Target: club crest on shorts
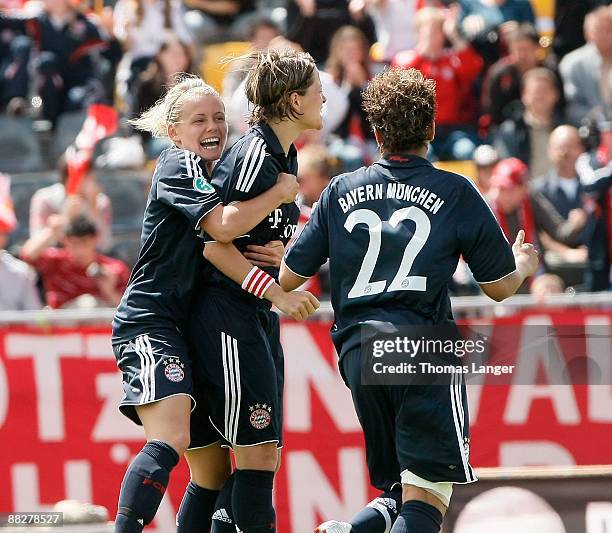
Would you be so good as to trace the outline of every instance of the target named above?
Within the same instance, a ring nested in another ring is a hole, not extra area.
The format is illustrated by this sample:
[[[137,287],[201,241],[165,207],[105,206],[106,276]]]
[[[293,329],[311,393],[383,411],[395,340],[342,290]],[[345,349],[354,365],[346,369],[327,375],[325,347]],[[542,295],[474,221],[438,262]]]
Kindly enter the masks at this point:
[[[271,414],[272,407],[265,404],[257,404],[254,406],[250,406],[249,411],[251,412],[249,420],[252,426],[257,429],[263,429],[270,425],[271,419]]]
[[[204,193],[209,194],[214,192],[214,187],[203,178],[201,177],[196,177],[193,181],[193,188],[198,191]]]
[[[162,361],[165,367],[164,371],[166,378],[170,381],[175,382],[179,382],[183,380],[185,376],[184,370],[184,365],[178,357],[170,357]]]

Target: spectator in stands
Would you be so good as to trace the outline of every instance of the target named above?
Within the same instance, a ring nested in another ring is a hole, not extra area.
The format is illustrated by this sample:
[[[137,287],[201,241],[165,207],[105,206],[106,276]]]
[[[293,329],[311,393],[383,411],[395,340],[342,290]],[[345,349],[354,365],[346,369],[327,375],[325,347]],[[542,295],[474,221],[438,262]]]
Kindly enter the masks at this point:
[[[28,69],[31,51],[31,41],[28,37],[21,35],[15,35],[11,32],[8,32],[10,36],[8,42],[2,44],[0,67],[0,112],[6,112],[11,115],[23,113],[26,108],[26,102],[25,98],[29,90],[29,73]]]
[[[424,6],[422,0],[350,0],[349,9],[354,20],[362,20],[366,13],[370,15],[374,23],[379,51],[380,59],[387,62],[391,61],[396,54],[402,51],[413,49],[416,45],[414,18],[418,9]]]
[[[529,0],[458,0],[461,7],[460,18],[460,25],[465,34],[469,37],[487,33],[493,30],[497,30],[503,35],[508,35],[516,29],[518,23],[525,22],[535,24],[535,16]]]
[[[566,55],[560,63],[560,71],[564,84],[565,95],[568,102],[567,113],[569,121],[578,127],[586,116],[594,112],[612,119],[612,6],[598,8],[587,15],[584,24],[584,33],[587,44]]]
[[[319,73],[322,86],[322,90],[326,97],[326,103],[323,108],[323,129],[319,132],[305,132],[314,134],[308,138],[303,135],[299,141],[300,145],[310,142],[316,142],[325,143],[330,133],[337,129],[345,117],[349,106],[348,98],[344,90],[337,85],[331,75],[321,69]],[[248,117],[250,113],[249,103],[246,97],[244,80],[226,102],[226,113],[232,129],[240,135],[248,128]],[[287,48],[301,49],[299,44],[289,41],[280,35],[270,42],[269,49],[274,50],[281,50]]]
[[[542,193],[544,197],[548,199],[563,218],[568,218],[574,210],[578,209],[580,213],[580,220],[585,221],[585,215],[582,209],[580,184],[576,169],[576,162],[584,150],[576,127],[565,125],[556,128],[550,135],[548,146],[548,154],[551,165],[550,172],[533,181],[533,189]]]
[[[301,199],[301,205],[310,208],[318,201],[322,192],[329,183],[332,177],[340,173],[341,169],[339,160],[331,154],[325,146],[312,144],[303,148],[298,152],[299,172],[298,176],[299,190],[299,195]]]
[[[612,270],[611,266],[612,254],[612,120],[599,123],[599,129],[601,136],[601,145],[591,152],[586,152],[579,157],[576,166],[584,194],[583,202],[586,210],[589,215],[585,231],[585,236],[588,252],[588,266],[585,275],[585,290],[592,291],[609,290],[612,285]]]
[[[610,0],[555,0],[554,5],[554,36],[552,45],[552,49],[557,63],[561,61],[565,55],[585,44],[583,29],[584,20],[586,15],[597,7],[610,4]]]
[[[574,285],[581,282],[587,254],[584,226],[587,222],[587,214],[583,208],[582,192],[576,169],[576,162],[583,151],[583,147],[576,128],[565,125],[557,128],[550,135],[548,150],[551,166],[550,172],[545,176],[533,182],[532,201],[536,210],[547,211],[549,215],[560,220],[559,228],[564,228],[564,232],[557,228],[552,235],[536,221],[540,241],[545,252],[543,258],[548,269],[556,271],[568,285]]]
[[[279,27],[274,21],[268,18],[256,18],[249,27],[249,33],[248,37],[251,44],[251,51],[263,51],[267,50],[273,40],[281,34]],[[228,71],[223,80],[223,95],[224,99],[230,99],[231,97],[246,77],[250,65],[247,59],[233,61],[230,65]]]
[[[323,145],[311,144],[299,150],[298,155],[299,168],[298,181],[299,185],[300,213],[297,236],[310,218],[312,207],[319,199],[321,194],[332,178],[341,172],[341,164],[338,158],[334,157],[330,151]],[[314,277],[310,278],[303,288],[318,297],[324,295],[329,297],[330,292],[329,265],[327,262]]]
[[[477,143],[473,122],[473,117],[469,112],[475,108],[475,100],[472,87],[482,68],[483,61],[470,45],[459,35],[457,27],[458,7],[454,6],[446,11],[438,8],[423,8],[416,14],[417,45],[415,50],[402,52],[395,57],[393,63],[404,68],[416,68],[426,76],[435,80],[438,106],[436,113],[436,137],[431,144],[435,157],[442,160],[454,159],[459,160],[471,159]],[[452,48],[445,48],[445,39],[450,41]]]
[[[24,243],[21,253],[22,258],[35,267],[42,278],[47,302],[50,307],[57,308],[75,304],[74,300],[84,295],[90,295],[95,298],[95,305],[114,307],[118,305],[129,278],[129,269],[123,262],[97,253],[97,229],[93,220],[85,215],[78,215],[66,221],[66,217],[59,215],[52,215],[44,229]],[[50,247],[51,242],[63,242],[64,248]]]
[[[494,168],[490,182],[490,188],[487,196],[491,204],[492,209],[501,227],[509,242],[513,242],[520,229],[524,229],[526,242],[536,243],[537,239],[535,222],[532,208],[530,203],[526,184],[528,172],[527,166],[517,158],[508,158],[500,161]]]
[[[374,142],[374,136],[362,107],[362,92],[370,77],[369,50],[369,44],[366,37],[361,30],[352,26],[342,26],[334,35],[330,44],[330,53],[325,64],[325,71],[332,76],[336,84],[348,94],[349,107],[346,117],[334,133],[345,139],[352,135]]]
[[[489,69],[482,88],[481,99],[483,112],[489,116],[491,123],[497,125],[520,114],[521,106],[521,81],[525,73],[534,68],[543,65],[542,61],[544,53],[539,44],[539,36],[534,26],[528,23],[522,23],[509,36],[508,44],[509,50],[509,55],[501,59]],[[560,95],[562,92],[562,85],[559,77],[558,83]]]
[[[139,74],[145,70],[156,55],[164,42],[167,31],[179,35],[184,43],[190,45],[193,40],[185,23],[182,5],[179,0],[118,0],[114,7],[114,34],[123,46],[124,52],[117,74],[117,80],[120,94],[125,97]]]
[[[37,71],[40,78],[37,89],[42,99],[42,110],[44,118],[54,123],[62,112],[79,109],[104,97],[104,88],[96,76],[94,51],[100,52],[108,46],[99,27],[75,8],[70,0],[44,0],[44,11],[35,16],[11,16],[0,12],[0,30],[12,30],[29,36],[35,48],[40,51],[37,63]]]
[[[523,77],[523,86],[521,96],[521,100],[523,107],[522,113],[515,118],[504,121],[495,134],[495,146],[501,158],[516,157],[528,165],[530,176],[540,176],[547,173],[550,164],[547,153],[548,141],[550,134],[555,127],[563,123],[563,117],[558,108],[560,96],[555,76],[549,69],[538,67],[527,72]]]
[[[199,44],[232,40],[241,41],[246,40],[249,27],[256,16],[255,10],[256,6],[254,0],[183,0],[188,11],[185,15],[185,21]]]
[[[10,181],[7,175],[0,174],[0,311],[25,310],[39,309],[41,305],[35,283],[36,276],[33,270],[25,263],[15,258],[5,250],[8,240],[8,235],[16,228],[17,223],[10,196]]]
[[[476,177],[477,185],[481,193],[485,196],[488,192],[490,187],[490,182],[493,171],[499,160],[499,156],[495,148],[490,145],[481,145],[476,148],[473,158],[477,173]]]
[[[339,27],[354,23],[365,33],[370,43],[375,40],[373,25],[368,17],[363,17],[357,21],[353,21],[349,9],[349,0],[287,0],[287,38],[299,44],[302,48],[310,53],[317,63],[323,63],[329,54],[329,46],[332,37]]]
[[[33,195],[30,201],[30,207],[29,232],[31,237],[35,236],[47,227],[50,216],[62,214],[68,207],[74,212],[83,212],[92,217],[98,228],[98,246],[101,251],[109,251],[112,246],[112,206],[110,198],[103,192],[96,178],[96,173],[91,161],[79,185],[78,194],[74,197],[67,198],[66,190],[69,174],[67,158],[64,154],[58,163],[59,182],[53,185],[39,189]],[[53,246],[58,243],[52,241]]]
[[[195,74],[189,47],[174,34],[167,33],[158,52],[146,70],[139,75],[134,87],[134,95],[131,101],[130,117],[137,117],[145,110],[149,108],[162,97],[168,87],[174,85],[177,74],[184,72]],[[162,150],[169,146],[166,139],[154,139],[147,133],[139,132],[145,146],[145,150],[151,159],[157,157]]]
[[[550,295],[558,294],[562,294],[566,288],[562,278],[556,274],[544,273],[533,278],[530,288],[530,292],[538,303],[542,305]]]

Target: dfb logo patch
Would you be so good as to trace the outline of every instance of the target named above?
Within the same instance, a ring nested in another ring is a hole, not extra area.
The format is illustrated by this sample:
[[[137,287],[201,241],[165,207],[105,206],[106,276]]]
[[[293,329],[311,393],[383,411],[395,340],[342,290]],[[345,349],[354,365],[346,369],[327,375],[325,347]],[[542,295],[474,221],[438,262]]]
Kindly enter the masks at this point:
[[[272,408],[266,404],[260,405],[259,403],[254,406],[250,406],[249,409],[251,413],[249,419],[252,426],[256,429],[263,429],[269,426],[271,421],[271,415],[270,415]]]
[[[193,181],[193,188],[198,191],[202,193],[209,194],[213,193],[215,191],[214,187],[203,178],[201,177],[196,177]]]

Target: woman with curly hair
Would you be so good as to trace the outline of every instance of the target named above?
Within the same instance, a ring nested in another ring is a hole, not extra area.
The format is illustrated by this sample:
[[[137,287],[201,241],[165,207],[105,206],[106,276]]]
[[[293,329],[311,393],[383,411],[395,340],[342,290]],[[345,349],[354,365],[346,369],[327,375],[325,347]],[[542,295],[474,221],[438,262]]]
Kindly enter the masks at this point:
[[[477,481],[469,462],[469,424],[464,382],[460,371],[459,347],[444,360],[453,372],[446,374],[446,382],[436,380],[434,386],[420,365],[433,362],[414,351],[399,353],[403,358],[392,360],[384,350],[398,354],[395,341],[388,334],[409,325],[411,338],[441,341],[444,325],[453,326],[448,286],[462,254],[486,294],[498,301],[512,295],[539,264],[534,246],[523,242],[525,232],[521,231],[512,249],[485,201],[468,178],[434,168],[425,156],[435,133],[435,83],[416,70],[390,69],[376,76],[364,91],[364,106],[383,157],[371,166],[336,177],[326,189],[303,232],[286,255],[281,267],[280,284],[286,290],[300,286],[329,259],[332,303],[336,316],[331,335],[340,356],[339,368],[351,394],[365,436],[366,454],[371,483],[383,492],[350,522],[327,521],[315,530],[319,533],[407,532],[438,533],[455,484]],[[397,376],[397,363],[408,360],[416,371]],[[436,326],[436,338],[432,338],[432,326]],[[396,336],[400,344],[408,338]]]

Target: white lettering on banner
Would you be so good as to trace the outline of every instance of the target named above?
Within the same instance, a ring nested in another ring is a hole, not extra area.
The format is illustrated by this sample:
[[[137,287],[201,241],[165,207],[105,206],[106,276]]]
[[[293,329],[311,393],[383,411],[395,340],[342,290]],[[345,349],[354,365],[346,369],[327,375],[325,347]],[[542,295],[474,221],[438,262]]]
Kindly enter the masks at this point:
[[[558,385],[565,380],[564,373],[565,365],[557,339],[548,335],[542,336],[543,327],[549,325],[552,331],[552,323],[550,317],[545,315],[527,317],[523,324],[516,363],[516,370],[513,376],[513,380],[504,414],[504,422],[513,425],[521,425],[526,424],[533,401],[537,399],[549,399],[559,423],[563,425],[576,425],[580,423],[580,415],[572,385]],[[549,383],[558,383],[555,385],[537,385],[538,371],[541,368]]]
[[[284,425],[287,431],[308,432],[312,430],[311,395],[311,388],[317,390],[320,398],[339,431],[346,433],[361,431],[349,390],[342,381],[336,364],[330,365],[323,355],[305,326],[297,324],[285,324],[281,330],[282,342],[285,352],[285,418]]]
[[[13,490],[12,498],[13,500],[13,511],[19,512],[36,510],[43,511],[51,509],[52,505],[42,505],[40,501],[40,486],[38,473],[38,469],[35,463],[17,463],[12,465],[11,470],[11,478]]]
[[[568,465],[575,465],[575,461],[569,450],[562,446],[556,443],[548,441],[524,441],[520,442],[504,442],[500,444],[500,451],[499,466],[506,467],[540,466],[549,465],[557,466]]]
[[[82,335],[78,334],[33,335],[21,334],[7,334],[6,339],[6,351],[7,357],[16,359],[33,358],[35,381],[37,396],[37,411],[39,438],[43,441],[62,441],[65,437],[63,397],[63,389],[60,360],[67,357],[74,358],[82,357]]]
[[[608,502],[588,502],[586,508],[586,533],[609,533],[612,529],[612,503]]]
[[[121,376],[117,373],[105,373],[96,375],[96,397],[104,401],[99,415],[93,428],[91,437],[93,442],[126,441],[134,440],[141,441],[144,439],[143,428],[135,424],[130,420],[119,412],[118,407],[120,401],[122,397],[121,382]]]
[[[481,398],[483,390],[483,386],[477,382],[483,382],[485,378],[484,374],[480,374],[470,379],[470,384],[466,386],[466,390],[468,402],[469,422],[470,427],[477,423]],[[478,383],[471,383],[476,382]]]
[[[612,349],[610,341],[610,318],[602,316],[593,316],[585,318],[585,329],[587,348],[586,352],[589,358],[588,375],[589,384],[588,389],[589,420],[593,422],[608,423],[612,422]],[[606,327],[607,335],[602,331]]]
[[[368,482],[364,463],[363,450],[359,448],[344,448],[339,451],[338,457],[339,463],[338,474],[340,489],[339,494],[321,469],[317,458],[310,452],[289,452],[286,456],[288,487],[292,533],[311,533],[318,517],[350,517],[367,503],[367,492]]]
[[[65,474],[66,493],[67,499],[74,499],[83,502],[93,502],[92,491],[92,478],[91,465],[89,461],[80,460],[66,461],[64,470]]]
[[[9,384],[7,376],[5,367],[2,359],[0,357],[0,427],[1,429],[6,419],[8,414],[9,404]]]
[[[15,463],[11,469],[11,477],[13,493],[14,510],[18,512],[25,511],[40,511],[52,509],[52,503],[47,504],[40,501],[40,487],[38,466],[34,463]],[[65,493],[66,499],[74,499],[84,502],[92,502],[92,486],[91,463],[87,461],[68,461],[64,462]]]

